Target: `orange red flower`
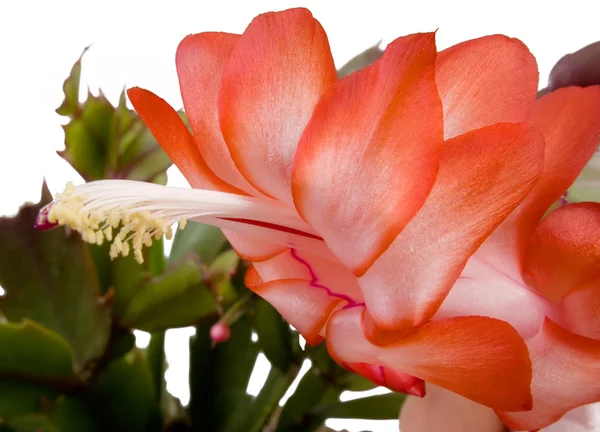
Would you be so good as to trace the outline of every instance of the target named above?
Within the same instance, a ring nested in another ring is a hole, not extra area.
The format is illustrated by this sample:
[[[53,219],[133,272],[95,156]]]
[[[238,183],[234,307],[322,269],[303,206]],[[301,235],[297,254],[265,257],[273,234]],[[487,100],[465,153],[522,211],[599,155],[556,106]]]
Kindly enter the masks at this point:
[[[193,187],[216,193],[145,190],[132,182],[102,183],[102,195],[119,197],[115,201],[95,199],[96,189],[77,187],[78,204],[44,216],[85,230],[70,210],[89,212],[98,229],[111,214],[140,220],[128,230],[140,235],[139,246],[169,223],[185,218],[220,226],[239,255],[253,264],[246,277],[247,286],[272,304],[313,345],[325,339],[332,357],[344,366],[392,389],[423,396],[427,381],[494,409],[507,425],[516,429],[536,429],[550,424],[575,407],[600,400],[600,363],[599,204],[567,205],[540,222],[546,210],[569,187],[596,149],[600,132],[600,87],[560,89],[536,100],[538,74],[535,59],[521,42],[498,34],[474,40],[437,52],[434,33],[415,34],[395,39],[376,63],[338,80],[326,34],[317,20],[304,8],[257,16],[242,35],[209,32],[186,37],[178,47],[176,61],[183,100],[192,133],[167,103],[146,89],[132,88],[128,94],[138,114]],[[138,204],[123,207],[129,196]]]

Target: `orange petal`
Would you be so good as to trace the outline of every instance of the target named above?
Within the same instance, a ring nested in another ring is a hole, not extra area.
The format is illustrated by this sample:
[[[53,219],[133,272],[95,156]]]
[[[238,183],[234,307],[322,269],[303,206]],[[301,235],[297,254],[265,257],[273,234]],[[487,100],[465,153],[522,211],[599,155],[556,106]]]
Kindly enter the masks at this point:
[[[434,65],[436,53],[434,33],[413,35],[398,39],[390,44],[380,61],[339,81],[317,106],[314,115],[302,136],[294,162],[292,186],[295,205],[305,220],[319,232],[340,260],[357,275],[361,275],[388,246],[422,205],[434,182],[442,140],[442,117],[441,106],[434,80]]]
[[[253,290],[262,284],[263,284],[263,282],[260,276],[253,265],[251,265],[248,269],[245,275],[244,282],[247,287],[252,290]]]
[[[596,277],[581,285],[576,289],[566,295],[560,304],[565,326],[571,331],[583,336],[595,339],[600,340],[600,278],[597,274]]]
[[[531,364],[525,342],[511,326],[502,321],[485,317],[466,317],[454,318],[428,323],[402,338],[385,346],[375,346],[366,339],[363,330],[363,306],[338,310],[328,321],[326,339],[329,351],[336,360],[349,363],[365,362],[396,369],[452,391],[481,404],[497,409],[512,410],[522,410],[531,408],[531,397],[529,389],[531,378]]]
[[[192,187],[236,193],[241,192],[237,189],[232,187],[216,176],[207,165],[197,149],[192,136],[175,110],[165,101],[151,92],[141,88],[135,87],[128,90],[128,95],[135,109],[152,134],[166,153],[180,170]]]
[[[194,134],[194,138],[200,152],[208,165],[215,174],[230,184],[251,194],[256,196],[256,190],[250,186],[236,168],[231,157],[220,130],[219,124],[217,102],[222,71],[226,61],[235,45],[239,39],[239,35],[224,33],[203,33],[188,36],[182,40],[177,49],[176,58],[177,71],[185,110],[190,122]]]
[[[557,421],[566,413],[572,409],[593,402],[600,401],[600,341],[586,338],[569,332],[547,319],[539,333],[528,344],[533,366],[533,378],[531,386],[533,397],[533,410],[526,412],[496,412],[506,425],[516,430],[528,430],[541,429]]]
[[[336,72],[325,32],[307,9],[293,9],[282,12],[263,14],[254,19],[233,49],[223,71],[219,100],[219,113],[221,128],[235,164],[244,176],[254,187],[267,195],[291,202],[290,181],[292,160],[297,144],[319,98],[336,79]]]
[[[437,180],[424,206],[390,246],[359,281],[369,311],[378,328],[390,330],[421,325],[431,318],[445,298],[471,256],[486,238],[529,192],[541,170],[543,162],[543,139],[536,128],[523,124],[498,124],[467,133],[446,142],[444,147]]]
[[[322,337],[318,334],[325,325],[330,315],[341,300],[331,296],[324,290],[310,286],[310,281],[294,279],[268,281],[256,287],[253,283],[249,288],[262,297],[278,310],[281,315],[293,326],[299,331],[309,344],[314,345],[322,341]],[[255,278],[251,273],[250,282],[254,282]]]
[[[513,278],[520,278],[526,247],[539,221],[550,205],[558,199],[577,177],[597,147],[600,134],[600,86],[583,88],[571,87],[557,90],[536,100],[529,121],[543,132],[546,144],[544,169],[543,173],[526,199],[494,233],[478,252],[479,256],[497,269]]]
[[[522,122],[527,120],[536,95],[538,82],[538,71],[535,59],[528,49],[521,41],[501,35],[492,35],[464,42],[440,52],[436,64],[436,80],[444,111],[444,137],[448,139],[469,131],[501,122]]]
[[[600,203],[580,203],[564,207],[553,212],[539,224],[531,240],[525,261],[525,274],[531,285],[537,292],[558,303],[567,293],[600,274]]]

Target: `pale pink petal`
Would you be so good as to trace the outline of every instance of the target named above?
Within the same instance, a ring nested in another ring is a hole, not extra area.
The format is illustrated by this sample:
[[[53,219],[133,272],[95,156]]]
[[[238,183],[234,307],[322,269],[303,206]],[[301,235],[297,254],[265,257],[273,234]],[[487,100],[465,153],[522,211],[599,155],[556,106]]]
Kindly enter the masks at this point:
[[[298,330],[308,343],[314,345],[323,340],[319,333],[326,323],[331,313],[342,300],[332,296],[325,290],[311,286],[309,280],[287,279],[285,280],[276,280],[258,285],[251,283],[249,288],[266,300],[293,326]]]
[[[236,231],[228,229],[222,229],[223,232],[235,251],[242,259],[253,262],[258,262],[267,260],[285,251],[287,248],[283,245],[267,241],[255,235],[249,235]]]
[[[524,282],[513,280],[486,264],[473,257],[467,263],[465,268],[435,315],[432,320],[437,320],[459,316],[487,316],[505,321],[514,327],[525,340],[534,336],[538,331],[545,317],[557,317],[559,312],[557,307],[528,288]]]
[[[541,431],[542,432],[600,432],[600,403],[595,403],[577,408],[569,412],[557,422]]]
[[[600,341],[573,334],[547,319],[539,333],[527,343],[533,367],[533,376],[531,387],[533,398],[533,410],[525,412],[497,412],[506,425],[516,430],[531,430],[543,428],[557,421],[569,411],[582,405],[600,401]]]
[[[455,393],[434,385],[427,385],[427,393],[424,398],[408,397],[402,408],[400,418],[400,432],[505,432],[505,427],[492,409],[476,403]]]
[[[302,250],[288,249],[272,258],[262,262],[255,262],[254,266],[263,281],[267,282],[282,279],[299,279],[311,281],[311,285],[318,289],[324,289],[331,295],[352,304],[363,302],[363,297],[355,277],[348,269],[339,263],[333,255],[328,259]]]

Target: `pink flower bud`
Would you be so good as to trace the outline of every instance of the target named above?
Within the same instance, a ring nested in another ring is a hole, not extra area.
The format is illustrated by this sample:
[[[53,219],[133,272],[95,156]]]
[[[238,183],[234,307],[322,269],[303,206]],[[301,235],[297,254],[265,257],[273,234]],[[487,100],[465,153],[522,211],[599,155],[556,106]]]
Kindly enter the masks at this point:
[[[216,322],[210,329],[210,337],[214,343],[221,343],[226,342],[230,338],[231,332],[229,327],[226,323],[220,322]]]

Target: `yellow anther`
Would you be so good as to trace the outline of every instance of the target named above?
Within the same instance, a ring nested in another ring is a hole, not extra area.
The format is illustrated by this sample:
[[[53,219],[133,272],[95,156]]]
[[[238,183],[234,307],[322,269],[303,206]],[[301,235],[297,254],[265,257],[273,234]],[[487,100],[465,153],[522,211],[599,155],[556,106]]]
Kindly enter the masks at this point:
[[[174,236],[170,225],[175,221],[156,216],[150,210],[136,211],[135,207],[123,207],[106,205],[105,199],[96,201],[85,194],[84,189],[76,188],[69,183],[62,194],[57,194],[54,202],[48,212],[48,221],[68,226],[81,234],[83,240],[89,243],[101,245],[105,241],[112,242],[110,249],[110,257],[114,259],[120,255],[127,256],[132,253],[137,262],[143,262],[142,248],[151,246],[154,239],[160,239],[164,234],[169,240]],[[179,222],[179,226],[182,230],[187,223],[183,217]]]
[[[112,226],[107,226],[104,230],[104,235],[107,241],[109,241],[109,242],[113,240],[112,231]]]
[[[184,230],[187,224],[187,219],[183,218],[181,218],[179,222],[178,228],[181,230]]]
[[[143,257],[142,252],[140,249],[136,249],[134,252],[134,256],[136,261],[140,264],[142,264],[144,261]]]
[[[96,235],[95,233],[92,229],[88,228],[89,229],[85,229],[85,230],[82,234],[84,240],[92,244],[96,243]]]
[[[120,222],[119,216],[118,216],[117,212],[113,210],[113,211],[110,212],[107,219],[108,224],[113,228],[117,228]]]

